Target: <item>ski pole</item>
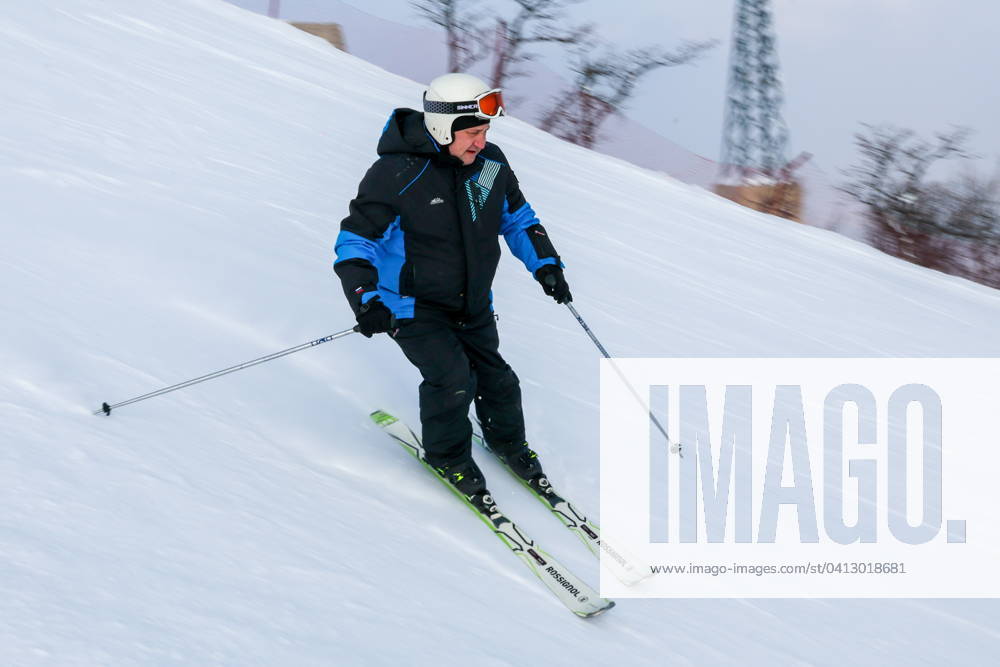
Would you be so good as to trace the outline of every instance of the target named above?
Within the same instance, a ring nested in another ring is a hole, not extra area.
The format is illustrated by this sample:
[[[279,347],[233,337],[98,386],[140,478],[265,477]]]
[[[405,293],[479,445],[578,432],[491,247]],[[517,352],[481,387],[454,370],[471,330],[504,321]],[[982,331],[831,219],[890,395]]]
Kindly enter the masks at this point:
[[[312,347],[355,333],[359,329],[355,327],[317,339],[259,358],[183,382],[166,387],[146,394],[113,404],[103,403],[100,409],[93,412],[94,415],[110,415],[113,409],[168,393],[180,389],[263,363]]]
[[[674,443],[664,428],[656,418],[646,403],[615,363],[613,359],[584,320],[580,315],[571,302],[566,302],[565,304],[581,326],[588,335],[604,357],[611,361],[611,365],[620,378],[628,388],[632,394],[647,412],[651,421],[666,439],[672,453],[676,453],[683,457],[680,443]]]

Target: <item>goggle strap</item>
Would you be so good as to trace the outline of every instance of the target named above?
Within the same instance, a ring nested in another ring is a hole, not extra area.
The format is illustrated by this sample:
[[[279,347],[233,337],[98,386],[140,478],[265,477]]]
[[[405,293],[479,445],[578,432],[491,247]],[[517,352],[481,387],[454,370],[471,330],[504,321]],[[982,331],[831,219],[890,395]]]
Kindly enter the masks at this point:
[[[459,102],[443,102],[427,100],[425,99],[423,103],[424,111],[429,113],[448,114],[457,114],[476,113],[480,111],[479,102],[475,100]]]
[[[500,95],[500,90],[496,89],[484,93],[469,101],[455,102],[433,101],[426,99],[426,91],[423,100],[424,111],[428,113],[447,114],[452,115],[473,114],[485,118],[495,118],[505,114]],[[496,113],[490,114],[483,111],[482,100],[493,95],[497,96]]]

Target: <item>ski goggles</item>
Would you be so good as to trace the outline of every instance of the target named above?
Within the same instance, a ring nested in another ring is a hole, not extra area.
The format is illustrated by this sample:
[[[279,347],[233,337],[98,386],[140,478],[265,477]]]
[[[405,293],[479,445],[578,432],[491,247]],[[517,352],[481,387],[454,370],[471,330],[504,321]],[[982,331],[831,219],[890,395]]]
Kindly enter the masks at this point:
[[[489,119],[496,118],[505,114],[503,99],[501,89],[494,89],[485,92],[468,101],[456,102],[431,101],[426,99],[426,92],[424,96],[423,105],[425,112],[430,113],[459,115],[472,113],[481,118]]]

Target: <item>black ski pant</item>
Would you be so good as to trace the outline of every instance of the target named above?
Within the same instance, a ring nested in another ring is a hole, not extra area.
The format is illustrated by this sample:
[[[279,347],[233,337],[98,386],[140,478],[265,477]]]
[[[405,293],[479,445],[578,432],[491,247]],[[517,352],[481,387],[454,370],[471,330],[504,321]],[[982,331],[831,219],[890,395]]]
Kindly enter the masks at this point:
[[[498,352],[499,340],[495,318],[489,308],[474,316],[457,315],[418,306],[414,319],[401,326],[394,338],[410,362],[418,368],[423,379],[419,387],[419,400],[423,443],[428,463],[436,467],[452,465],[470,459],[472,426],[468,417],[470,402],[475,401],[476,413],[483,426],[484,436],[492,449],[499,453],[511,452],[526,441],[518,377]]]

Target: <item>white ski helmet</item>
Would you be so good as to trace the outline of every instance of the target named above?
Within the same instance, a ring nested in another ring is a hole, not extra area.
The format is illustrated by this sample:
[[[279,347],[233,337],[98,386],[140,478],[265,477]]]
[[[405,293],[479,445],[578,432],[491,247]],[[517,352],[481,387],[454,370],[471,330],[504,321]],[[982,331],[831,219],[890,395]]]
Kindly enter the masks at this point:
[[[460,73],[451,73],[436,78],[429,85],[423,96],[424,120],[427,130],[439,144],[446,145],[452,143],[452,124],[458,117],[471,116],[487,120],[504,115],[502,94],[499,88],[491,88],[481,80],[472,75]]]

